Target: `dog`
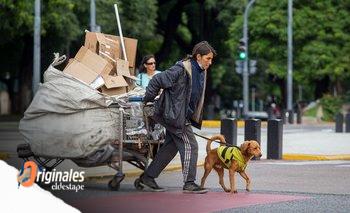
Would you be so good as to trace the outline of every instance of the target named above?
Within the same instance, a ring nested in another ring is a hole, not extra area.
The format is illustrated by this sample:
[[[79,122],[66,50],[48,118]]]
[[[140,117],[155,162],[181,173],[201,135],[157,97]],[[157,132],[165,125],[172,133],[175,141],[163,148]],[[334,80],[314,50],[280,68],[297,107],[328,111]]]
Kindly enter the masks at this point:
[[[225,139],[223,135],[215,135],[207,141],[206,151],[207,153],[204,164],[204,174],[201,180],[201,186],[203,189],[207,177],[213,168],[215,169],[218,174],[219,178],[219,183],[225,192],[237,193],[237,190],[235,182],[235,172],[237,172],[245,179],[246,183],[246,190],[249,191],[251,190],[251,181],[250,177],[246,174],[245,169],[249,161],[254,157],[260,157],[262,156],[259,143],[253,140],[245,141],[240,147],[231,147],[223,145],[215,149],[211,149],[211,144],[214,140],[218,140],[222,143],[226,143]],[[225,186],[223,177],[225,168],[229,170],[230,189]]]

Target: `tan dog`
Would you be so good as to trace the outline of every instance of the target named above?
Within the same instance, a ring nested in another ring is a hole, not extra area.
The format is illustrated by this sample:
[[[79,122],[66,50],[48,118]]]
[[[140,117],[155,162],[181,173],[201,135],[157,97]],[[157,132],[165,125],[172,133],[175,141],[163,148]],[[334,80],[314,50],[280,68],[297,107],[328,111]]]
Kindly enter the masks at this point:
[[[225,139],[223,135],[215,135],[209,140],[208,140],[206,148],[207,155],[205,159],[204,168],[205,169],[204,174],[201,180],[201,187],[203,188],[207,177],[213,168],[215,169],[218,174],[219,178],[219,182],[225,192],[237,193],[237,189],[235,183],[235,172],[238,172],[246,181],[246,191],[251,191],[250,187],[251,181],[245,170],[247,163],[254,157],[260,157],[262,156],[259,144],[253,140],[249,141],[245,141],[240,147],[230,147],[222,145],[218,148],[211,150],[211,145],[212,141],[216,140],[220,140],[221,143],[226,143]],[[227,168],[229,171],[230,189],[226,188],[224,182],[223,178],[224,174],[224,168]]]

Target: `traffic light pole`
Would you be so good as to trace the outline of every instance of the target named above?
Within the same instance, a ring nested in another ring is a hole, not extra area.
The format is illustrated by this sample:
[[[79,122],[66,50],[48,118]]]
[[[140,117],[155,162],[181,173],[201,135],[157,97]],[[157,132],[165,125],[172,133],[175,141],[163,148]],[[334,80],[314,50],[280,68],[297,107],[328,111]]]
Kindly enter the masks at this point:
[[[249,102],[249,81],[248,64],[249,60],[248,49],[248,13],[250,8],[253,4],[256,1],[254,0],[250,0],[245,9],[244,16],[243,35],[243,39],[245,43],[245,50],[246,56],[244,61],[243,74],[243,104],[244,104],[243,108],[243,112],[244,116],[246,116],[248,112]]]
[[[92,32],[96,32],[96,9],[95,0],[90,0],[90,31]]]
[[[288,65],[287,84],[287,109],[290,111],[294,110],[293,109],[293,102],[292,104],[293,96],[293,63],[293,56],[292,52],[293,48],[292,37],[292,30],[293,14],[292,12],[293,2],[292,0],[288,0]]]

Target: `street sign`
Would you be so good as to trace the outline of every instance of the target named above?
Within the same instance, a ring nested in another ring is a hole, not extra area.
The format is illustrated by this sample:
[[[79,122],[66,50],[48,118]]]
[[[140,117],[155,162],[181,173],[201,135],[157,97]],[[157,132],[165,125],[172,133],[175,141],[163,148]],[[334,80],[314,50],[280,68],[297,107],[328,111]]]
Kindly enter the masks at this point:
[[[256,73],[256,67],[257,61],[255,60],[249,60],[249,74],[251,75]]]
[[[236,60],[235,63],[235,70],[237,74],[242,74],[243,72],[244,65],[244,61],[240,60]],[[249,60],[249,75],[252,75],[256,73],[257,67],[256,69],[257,60]]]
[[[240,60],[236,60],[235,63],[236,67],[235,65],[235,68],[237,74],[242,74],[243,73],[243,69],[244,61]]]

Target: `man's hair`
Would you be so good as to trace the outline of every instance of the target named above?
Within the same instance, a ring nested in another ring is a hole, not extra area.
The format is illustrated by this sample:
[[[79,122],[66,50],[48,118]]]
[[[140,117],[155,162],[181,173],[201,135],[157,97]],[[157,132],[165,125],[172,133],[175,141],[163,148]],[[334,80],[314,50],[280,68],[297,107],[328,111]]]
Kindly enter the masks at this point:
[[[206,41],[202,41],[198,43],[197,43],[194,47],[192,51],[192,58],[195,59],[198,54],[201,56],[209,54],[211,51],[215,57],[217,55],[215,49]]]

